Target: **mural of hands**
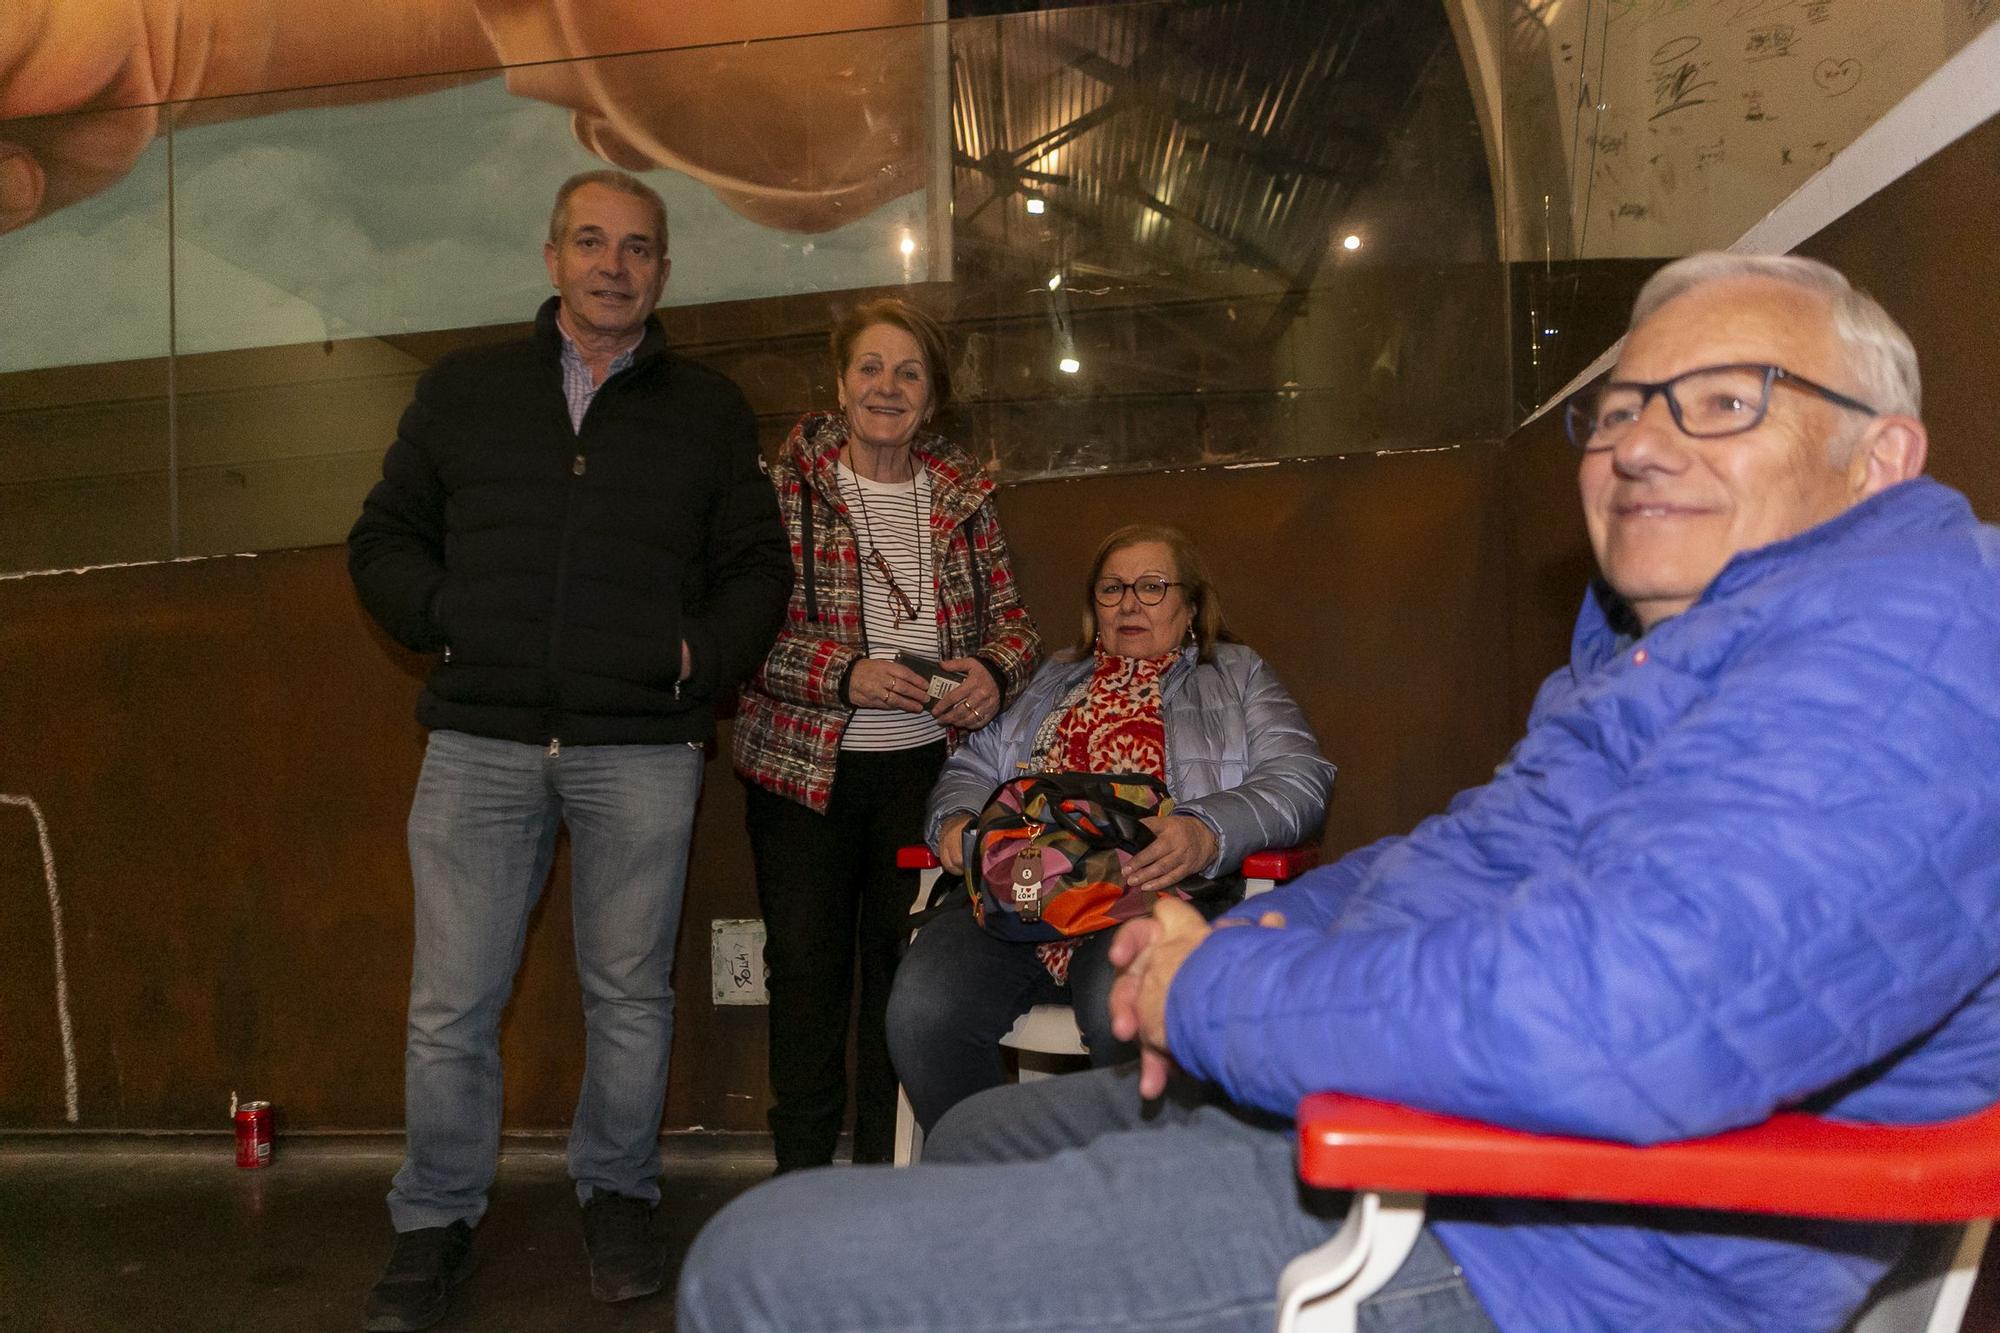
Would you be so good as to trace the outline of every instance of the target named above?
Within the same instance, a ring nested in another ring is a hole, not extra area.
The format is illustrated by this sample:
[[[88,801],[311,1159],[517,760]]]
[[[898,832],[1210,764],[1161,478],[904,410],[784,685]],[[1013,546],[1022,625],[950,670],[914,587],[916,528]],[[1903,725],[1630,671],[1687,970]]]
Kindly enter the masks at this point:
[[[163,128],[168,103],[285,88],[492,66],[498,61],[474,11],[448,0],[353,0],[338,6],[301,6],[266,0],[11,0],[0,30],[0,231],[12,230],[102,190],[124,176]],[[192,112],[184,123],[228,117],[231,106],[224,102]],[[360,98],[396,95],[392,87],[362,90]]]
[[[162,129],[167,104],[185,101],[180,127],[256,114],[270,105],[242,94],[330,86],[318,104],[380,100],[436,89],[435,78],[403,86],[379,81],[430,75],[481,78],[505,70],[509,90],[568,108],[578,140],[605,160],[629,169],[674,168],[700,179],[734,210],[767,226],[808,233],[840,226],[921,184],[924,29],[902,27],[922,19],[922,0],[668,0],[346,0],[339,6],[298,5],[282,0],[9,0],[0,33],[0,232],[15,230],[121,180]],[[662,79],[659,58],[634,54],[688,47],[671,58],[675,77]],[[790,43],[771,40],[829,30],[843,35]]]

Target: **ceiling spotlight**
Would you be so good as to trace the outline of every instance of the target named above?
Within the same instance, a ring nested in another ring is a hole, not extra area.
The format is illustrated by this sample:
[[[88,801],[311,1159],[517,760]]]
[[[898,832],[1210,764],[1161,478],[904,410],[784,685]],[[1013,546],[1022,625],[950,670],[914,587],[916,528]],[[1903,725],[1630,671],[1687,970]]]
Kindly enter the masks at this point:
[[[913,255],[916,249],[916,243],[913,237],[906,234],[902,238],[899,244],[900,253],[907,257]]]
[[[1026,211],[1032,215],[1042,215],[1045,211],[1046,205],[1044,200],[1036,197],[1028,197],[1025,202]]]
[[[1348,234],[1342,241],[1343,248],[1351,252],[1361,248],[1362,242],[1360,237],[1356,234]]]
[[[1060,359],[1058,366],[1059,370],[1066,374],[1077,374],[1080,370],[1080,361],[1072,356],[1067,356]]]
[[[1056,273],[1051,275],[1047,282],[1047,286],[1050,291],[1056,291],[1061,285],[1062,278],[1060,273]]]

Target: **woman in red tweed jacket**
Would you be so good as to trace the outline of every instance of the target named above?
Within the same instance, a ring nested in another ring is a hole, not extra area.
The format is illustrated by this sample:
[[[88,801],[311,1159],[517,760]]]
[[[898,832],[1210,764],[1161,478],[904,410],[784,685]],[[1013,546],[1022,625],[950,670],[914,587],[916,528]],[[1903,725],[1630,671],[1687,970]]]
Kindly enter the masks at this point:
[[[763,666],[743,689],[733,732],[734,763],[746,786],[746,815],[767,935],[770,1005],[771,1124],[780,1172],[831,1162],[844,1110],[847,1019],[856,955],[860,961],[854,1159],[887,1161],[891,1154],[895,1090],[884,1030],[890,984],[909,906],[910,883],[894,869],[897,848],[920,841],[926,798],[945,756],[967,732],[990,723],[1028,680],[1040,657],[1039,635],[1019,600],[987,480],[963,452],[923,428],[950,397],[949,369],[942,332],[930,318],[899,300],[862,304],[835,325],[832,340],[841,411],[806,415],[792,431],[771,471],[793,552],[795,579],[784,627]]]

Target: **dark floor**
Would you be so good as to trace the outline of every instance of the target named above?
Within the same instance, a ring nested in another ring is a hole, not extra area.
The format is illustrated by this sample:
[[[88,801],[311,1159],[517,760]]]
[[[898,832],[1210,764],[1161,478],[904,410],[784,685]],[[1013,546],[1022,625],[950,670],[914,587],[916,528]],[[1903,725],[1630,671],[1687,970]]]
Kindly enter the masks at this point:
[[[400,1157],[400,1139],[287,1139],[266,1170],[238,1171],[228,1139],[0,1139],[0,1330],[42,1333],[359,1330],[364,1296],[386,1259],[392,1239],[383,1198]],[[574,1196],[557,1139],[510,1140],[477,1245],[480,1262],[439,1330],[504,1330],[508,1333],[672,1330],[672,1293],[609,1307],[592,1301]],[[660,1231],[674,1268],[706,1218],[772,1171],[768,1143],[758,1136],[703,1136],[666,1139]],[[2000,1246],[1990,1247],[1964,1333],[2000,1333]]]
[[[366,1291],[386,1261],[392,1238],[383,1199],[400,1157],[400,1139],[285,1141],[270,1167],[250,1172],[235,1168],[232,1142],[221,1138],[192,1140],[0,1141],[0,1329],[45,1331],[358,1330]],[[672,1292],[613,1307],[591,1299],[577,1208],[557,1139],[510,1142],[477,1243],[479,1263],[439,1330],[581,1331],[673,1329]],[[768,1144],[756,1136],[705,1136],[689,1143],[668,1139],[659,1228],[674,1269],[701,1224],[728,1200],[771,1174]]]

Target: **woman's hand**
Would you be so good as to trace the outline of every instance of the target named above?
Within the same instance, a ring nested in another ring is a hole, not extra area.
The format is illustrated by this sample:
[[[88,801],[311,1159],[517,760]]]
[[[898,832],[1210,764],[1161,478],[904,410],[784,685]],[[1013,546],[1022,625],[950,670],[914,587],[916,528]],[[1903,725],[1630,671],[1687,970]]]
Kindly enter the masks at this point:
[[[910,670],[892,661],[871,658],[858,661],[849,679],[847,690],[848,701],[852,706],[913,712],[924,711],[928,704],[927,681]]]
[[[964,871],[963,846],[963,832],[973,817],[968,814],[960,814],[948,818],[939,828],[937,851],[943,870],[948,874],[957,875]]]
[[[939,699],[931,711],[938,722],[969,730],[977,730],[992,721],[999,710],[999,690],[988,668],[976,658],[951,658],[940,663],[945,669],[964,673],[965,679],[951,691]]]
[[[1198,873],[1215,858],[1219,847],[1216,836],[1202,820],[1190,815],[1172,814],[1147,818],[1142,822],[1155,833],[1154,841],[1132,858],[1124,869],[1127,888],[1144,891],[1165,890]]]

